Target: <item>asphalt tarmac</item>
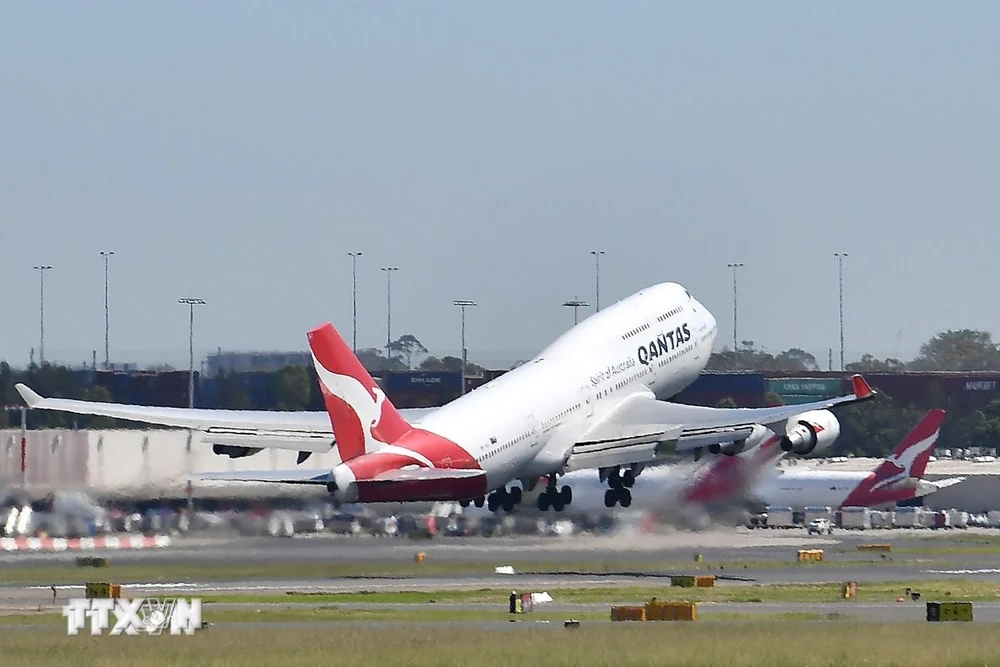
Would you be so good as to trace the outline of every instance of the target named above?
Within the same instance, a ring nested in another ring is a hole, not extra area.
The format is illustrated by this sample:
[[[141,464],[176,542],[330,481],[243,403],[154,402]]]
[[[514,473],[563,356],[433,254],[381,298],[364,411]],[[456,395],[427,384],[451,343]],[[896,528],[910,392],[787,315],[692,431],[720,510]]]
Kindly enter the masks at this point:
[[[922,530],[839,531],[832,535],[810,536],[802,529],[780,530],[750,530],[743,528],[721,528],[700,532],[680,531],[656,535],[641,534],[626,530],[613,535],[552,537],[439,537],[432,540],[416,540],[388,537],[356,537],[324,535],[303,535],[292,538],[184,536],[173,538],[172,546],[159,549],[109,551],[105,554],[118,562],[169,563],[228,563],[245,564],[275,562],[294,563],[331,563],[412,561],[415,552],[421,551],[436,562],[449,562],[502,564],[504,558],[523,561],[580,563],[615,562],[626,568],[627,563],[686,560],[700,552],[707,561],[786,561],[799,549],[854,550],[857,544],[890,543],[896,548],[970,546],[965,540],[991,537],[1000,545],[1000,530],[973,529],[942,532]],[[70,552],[54,553],[11,552],[0,554],[0,563],[6,566],[36,565],[42,562],[72,562],[79,554]],[[871,554],[859,554],[857,559],[868,560]]]
[[[180,537],[171,547],[155,550],[112,552],[113,563],[151,564],[376,563],[412,562],[415,552],[425,552],[426,561],[473,564],[461,573],[239,581],[168,581],[153,583],[123,581],[129,597],[175,595],[306,592],[342,592],[494,588],[538,591],[571,587],[654,585],[675,574],[715,574],[723,586],[753,583],[796,583],[942,580],[1000,581],[1000,539],[1000,531],[875,531],[863,533],[838,532],[831,536],[807,536],[803,530],[767,531],[721,529],[695,533],[681,532],[652,536],[627,533],[603,537],[441,538],[417,541],[401,538],[358,538],[327,536],[287,538]],[[824,604],[774,603],[700,603],[700,618],[725,617],[834,614],[840,617],[901,621],[925,619],[923,600],[881,603],[848,601]],[[58,608],[49,585],[0,585],[0,614]],[[78,553],[44,554],[19,553],[0,556],[3,569],[41,566],[74,561]],[[975,603],[976,622],[1000,622],[1000,601]],[[537,607],[565,613],[606,609],[613,601],[596,605],[566,605],[558,601]],[[797,549],[824,548],[826,562],[819,564],[794,563]],[[893,550],[886,554],[858,551],[858,544],[890,543]],[[58,586],[59,600],[82,594],[82,586]],[[513,563],[514,574],[496,574],[494,567]],[[571,570],[599,564],[600,573]],[[485,609],[491,605],[464,604],[454,608]],[[529,571],[540,564],[556,572]],[[530,625],[527,616],[517,621]],[[703,556],[696,564],[694,554]]]

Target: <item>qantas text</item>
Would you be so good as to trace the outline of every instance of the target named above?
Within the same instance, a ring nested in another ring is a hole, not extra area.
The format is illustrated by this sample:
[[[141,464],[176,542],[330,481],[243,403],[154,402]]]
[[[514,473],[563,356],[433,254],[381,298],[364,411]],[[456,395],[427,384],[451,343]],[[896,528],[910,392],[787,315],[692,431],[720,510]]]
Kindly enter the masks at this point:
[[[637,351],[638,361],[645,365],[649,365],[652,359],[668,354],[673,351],[678,347],[690,340],[691,336],[687,322],[675,329],[661,334],[647,345],[640,346]]]

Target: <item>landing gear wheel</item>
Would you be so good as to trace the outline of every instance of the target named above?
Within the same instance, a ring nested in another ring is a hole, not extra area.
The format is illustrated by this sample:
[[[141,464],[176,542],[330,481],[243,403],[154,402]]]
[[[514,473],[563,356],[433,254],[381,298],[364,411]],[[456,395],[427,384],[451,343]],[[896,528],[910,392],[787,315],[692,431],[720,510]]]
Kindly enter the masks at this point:
[[[520,504],[522,500],[522,489],[519,487],[511,487],[509,494],[512,499],[514,505]]]
[[[481,496],[475,499],[474,503],[477,508],[481,508],[484,506],[485,502],[485,497]]]
[[[557,512],[561,512],[564,508],[564,504],[560,496],[554,496],[552,503],[552,508]]]
[[[497,510],[499,504],[498,502],[498,498],[496,494],[491,494],[487,500],[487,507],[489,511],[494,512]]]
[[[565,485],[561,488],[559,496],[561,500],[564,505],[570,505],[572,501],[572,489],[569,485]]]
[[[607,508],[613,508],[616,504],[618,499],[618,495],[614,489],[608,489],[605,493],[604,499],[604,503]]]
[[[502,507],[505,512],[510,513],[513,508],[515,503],[509,494],[504,496],[502,503]]]
[[[622,487],[622,479],[619,475],[619,473],[615,472],[608,476],[607,480],[610,488],[617,489]]]
[[[628,508],[632,501],[632,494],[628,489],[624,488],[620,490],[618,499],[620,503],[623,508]]]
[[[627,488],[633,487],[635,480],[635,476],[632,470],[627,470],[622,477],[622,485]]]
[[[462,508],[466,508],[469,507],[471,501],[467,499],[463,499],[465,500],[460,500],[459,503]]]
[[[543,512],[547,512],[550,507],[550,497],[547,493],[543,493],[539,495],[537,502],[538,509]]]

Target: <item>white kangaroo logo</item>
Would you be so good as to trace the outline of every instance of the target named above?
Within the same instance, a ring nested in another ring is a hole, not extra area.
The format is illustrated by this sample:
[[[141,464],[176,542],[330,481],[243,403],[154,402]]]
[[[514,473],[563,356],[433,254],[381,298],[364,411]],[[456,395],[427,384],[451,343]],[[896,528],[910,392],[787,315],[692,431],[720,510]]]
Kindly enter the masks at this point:
[[[900,469],[899,472],[881,481],[872,487],[874,489],[880,488],[903,478],[911,476],[911,471],[917,457],[933,446],[939,435],[939,431],[935,431],[933,434],[907,448],[901,453],[898,454],[894,452],[884,460]]]
[[[339,398],[346,403],[357,416],[362,426],[365,453],[379,452],[402,454],[422,463],[428,467],[434,467],[431,461],[417,452],[387,443],[375,437],[374,432],[381,420],[383,406],[387,399],[386,395],[377,385],[373,387],[374,398],[359,380],[353,377],[332,372],[323,366],[313,354],[314,364],[319,380],[329,393]]]

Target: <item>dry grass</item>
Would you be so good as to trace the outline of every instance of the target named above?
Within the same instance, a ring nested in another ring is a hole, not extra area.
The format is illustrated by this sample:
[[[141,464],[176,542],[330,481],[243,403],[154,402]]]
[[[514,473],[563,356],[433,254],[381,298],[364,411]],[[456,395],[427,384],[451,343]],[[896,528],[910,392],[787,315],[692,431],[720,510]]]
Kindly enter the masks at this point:
[[[789,584],[733,585],[720,582],[715,588],[689,588],[671,587],[668,580],[658,585],[626,586],[611,584],[605,587],[546,588],[557,602],[569,604],[580,603],[639,603],[654,596],[665,601],[727,602],[834,602],[842,600],[842,584]],[[441,603],[477,603],[492,602],[506,606],[510,588],[498,589],[446,590],[339,593],[297,593],[291,590],[283,594],[207,595],[202,598],[206,603],[293,603],[308,604],[331,603],[412,604]],[[943,600],[990,601],[1000,600],[1000,582],[995,582],[953,579],[933,581],[863,582],[858,585],[858,600],[864,602],[891,602],[904,595],[907,588],[920,592],[923,600],[939,599]]]
[[[1000,664],[1000,634],[995,626],[971,624],[875,624],[841,620],[833,622],[784,622],[613,624],[584,624],[578,629],[514,626],[497,629],[480,629],[457,626],[436,628],[399,626],[375,629],[337,626],[314,628],[208,628],[194,637],[65,637],[41,630],[0,634],[0,652],[4,664],[61,667],[82,661],[94,667],[131,667],[135,665],[183,665],[187,667],[234,667],[251,666],[292,667],[451,666],[543,665],[554,667],[585,665],[616,667],[643,665],[809,667],[864,664],[869,667],[967,667]]]

